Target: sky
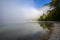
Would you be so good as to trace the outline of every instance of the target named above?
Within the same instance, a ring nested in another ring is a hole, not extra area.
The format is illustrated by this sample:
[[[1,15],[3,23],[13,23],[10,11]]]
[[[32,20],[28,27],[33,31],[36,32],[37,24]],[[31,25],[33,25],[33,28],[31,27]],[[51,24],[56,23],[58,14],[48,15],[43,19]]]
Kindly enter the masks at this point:
[[[44,5],[51,2],[51,0],[34,0],[34,4],[36,8],[39,8]]]
[[[2,11],[1,9],[1,15],[0,16],[1,16],[0,20],[2,20],[0,22],[5,23],[7,23],[14,22],[12,23],[16,22],[20,22],[27,19],[32,19],[37,18],[42,15],[42,14],[48,10],[49,10],[50,7],[48,6],[41,7],[44,5],[52,1],[50,0],[0,0],[1,5],[0,3],[1,7]],[[38,9],[39,9],[39,10],[38,11]]]

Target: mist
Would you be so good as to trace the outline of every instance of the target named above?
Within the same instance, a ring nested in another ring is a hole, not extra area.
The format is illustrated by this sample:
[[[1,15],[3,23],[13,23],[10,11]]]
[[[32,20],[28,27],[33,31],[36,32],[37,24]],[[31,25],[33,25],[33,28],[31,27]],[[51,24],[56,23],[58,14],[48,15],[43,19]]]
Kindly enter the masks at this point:
[[[4,0],[6,1],[2,0],[1,3],[1,7],[2,9],[1,14],[1,18],[0,19],[2,24],[15,23],[17,23],[25,21],[29,19],[35,19],[40,17],[38,16],[40,16],[49,9],[49,6],[42,7],[38,9],[34,7],[34,2],[31,0],[30,1],[28,0],[27,1],[21,0]]]

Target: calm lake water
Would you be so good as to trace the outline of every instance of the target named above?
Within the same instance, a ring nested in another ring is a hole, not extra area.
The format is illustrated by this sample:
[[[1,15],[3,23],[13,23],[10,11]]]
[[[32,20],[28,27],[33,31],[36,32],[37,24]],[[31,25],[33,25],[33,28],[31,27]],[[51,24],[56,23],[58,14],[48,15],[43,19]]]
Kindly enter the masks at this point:
[[[46,27],[44,30],[42,26],[39,26],[41,25],[37,22],[22,22],[20,23],[13,23],[2,25],[0,25],[0,40],[41,40],[41,39],[44,34],[47,34],[48,30],[49,31]]]

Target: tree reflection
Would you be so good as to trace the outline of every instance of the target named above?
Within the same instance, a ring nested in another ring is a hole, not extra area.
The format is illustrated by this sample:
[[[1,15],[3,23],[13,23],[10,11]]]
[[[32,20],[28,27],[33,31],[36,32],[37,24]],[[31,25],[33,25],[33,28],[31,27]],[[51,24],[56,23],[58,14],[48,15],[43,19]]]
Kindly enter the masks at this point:
[[[52,33],[54,28],[54,24],[51,22],[39,22],[39,24],[42,28],[43,26],[43,29],[46,29],[46,27],[49,31],[46,36],[45,33],[42,37],[42,40],[48,40],[50,37]]]
[[[53,23],[51,22],[39,22],[39,25],[45,29],[46,28],[50,30],[53,26],[54,27]]]

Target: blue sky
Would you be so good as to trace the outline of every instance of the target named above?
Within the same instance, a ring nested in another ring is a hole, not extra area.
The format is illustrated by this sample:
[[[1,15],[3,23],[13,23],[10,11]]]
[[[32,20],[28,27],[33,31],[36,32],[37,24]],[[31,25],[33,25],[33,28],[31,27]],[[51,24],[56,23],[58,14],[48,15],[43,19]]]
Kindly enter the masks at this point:
[[[18,0],[17,3],[22,3],[24,5],[25,4],[29,4],[27,3],[34,4],[32,6],[36,7],[34,8],[39,8],[44,5],[51,2],[51,0]]]
[[[38,8],[46,4],[51,2],[51,0],[34,0],[34,4],[35,2],[34,6],[37,8]]]

